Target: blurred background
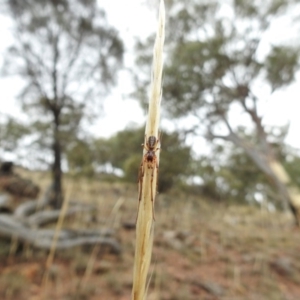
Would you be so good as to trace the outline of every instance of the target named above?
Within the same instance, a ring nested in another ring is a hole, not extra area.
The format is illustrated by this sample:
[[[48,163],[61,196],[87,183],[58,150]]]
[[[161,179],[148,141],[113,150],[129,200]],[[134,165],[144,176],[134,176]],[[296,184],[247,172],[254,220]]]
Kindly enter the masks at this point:
[[[166,32],[161,125],[162,135],[157,204],[157,223],[163,225],[157,252],[158,260],[166,261],[164,250],[171,248],[178,260],[178,266],[173,270],[157,270],[151,299],[299,299],[300,265],[296,262],[299,257],[299,231],[293,227],[300,224],[300,116],[300,76],[300,4],[294,0],[270,0],[263,2],[250,0],[204,1],[166,0]],[[156,28],[158,0],[109,1],[83,0],[0,0],[0,84],[1,88],[0,125],[0,188],[0,231],[4,244],[4,280],[0,290],[3,299],[41,299],[41,293],[59,299],[128,299],[130,276],[114,281],[114,265],[120,258],[105,257],[109,270],[102,270],[103,255],[99,255],[99,240],[74,244],[95,246],[80,262],[72,257],[59,257],[63,261],[76,265],[73,277],[75,283],[66,289],[36,288],[42,277],[53,287],[66,270],[60,263],[43,266],[54,237],[53,231],[42,246],[19,228],[28,226],[28,231],[47,225],[52,231],[58,219],[73,215],[65,224],[68,230],[109,227],[117,230],[116,244],[105,243],[119,254],[121,245],[131,253],[133,248],[126,238],[132,239],[137,201],[137,178],[141,160],[151,72],[152,52]],[[16,262],[28,262],[36,267],[33,278],[18,273],[20,282],[13,288],[11,277]],[[220,260],[208,279],[204,274],[207,267],[216,252]],[[76,215],[81,209],[78,203],[92,205],[90,217]],[[36,221],[37,213],[57,213],[51,220],[52,225],[39,215],[43,222]],[[40,260],[33,262],[26,246],[42,252]],[[174,286],[174,291],[180,290],[180,297],[165,291],[165,281]],[[105,274],[101,292],[93,287],[100,274]],[[23,280],[33,282],[31,291],[24,292]],[[58,240],[62,244],[67,233],[60,229],[62,233]],[[93,270],[91,259],[98,262],[97,271]],[[80,231],[80,238],[95,234]],[[233,246],[243,242],[244,248],[238,250]],[[186,277],[174,274],[181,268]],[[65,215],[59,217],[66,201]],[[225,254],[227,245],[234,252]],[[262,234],[256,241],[253,232]],[[198,281],[192,280],[192,276],[200,276]],[[38,210],[36,201],[43,201]],[[191,268],[196,260],[198,268]],[[79,290],[84,294],[76,298]]]

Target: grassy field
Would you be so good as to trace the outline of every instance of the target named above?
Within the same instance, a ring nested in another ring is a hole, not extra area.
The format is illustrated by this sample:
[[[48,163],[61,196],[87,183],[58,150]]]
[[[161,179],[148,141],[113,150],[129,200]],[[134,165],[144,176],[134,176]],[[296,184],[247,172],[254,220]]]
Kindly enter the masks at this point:
[[[277,212],[271,213],[263,209],[244,206],[232,206],[228,207],[206,201],[196,196],[173,191],[168,194],[157,195],[156,204],[156,216],[153,251],[148,300],[206,299],[235,300],[249,299],[258,300],[300,300],[300,231],[294,228],[291,215]],[[121,300],[130,299],[131,295],[135,234],[135,222],[137,206],[137,186],[119,183],[106,183],[84,180],[66,180],[65,187],[70,190],[71,199],[97,206],[91,214],[78,214],[65,220],[64,227],[72,229],[94,228],[96,229],[113,228],[122,248],[121,254],[117,255],[96,247],[82,247],[57,252],[49,274],[49,283],[45,286],[42,282],[48,252],[34,250],[29,246],[18,248],[14,239],[9,243],[0,241],[0,299],[66,299],[116,299]],[[45,189],[50,181],[48,173],[23,173]]]

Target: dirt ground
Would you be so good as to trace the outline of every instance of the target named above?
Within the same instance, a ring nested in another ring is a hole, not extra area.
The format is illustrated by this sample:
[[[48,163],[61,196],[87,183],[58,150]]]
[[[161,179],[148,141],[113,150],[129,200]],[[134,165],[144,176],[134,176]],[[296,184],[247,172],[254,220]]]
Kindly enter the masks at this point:
[[[148,295],[148,300],[177,300],[181,299],[192,300],[196,299],[209,300],[300,300],[300,230],[294,227],[292,217],[289,213],[269,212],[263,208],[244,206],[226,206],[205,201],[196,195],[181,194],[177,192],[159,195],[156,200],[156,216],[153,253]],[[33,249],[28,245],[19,246],[17,241],[0,241],[0,299],[28,300],[53,299],[92,299],[126,300],[131,298],[132,277],[135,242],[135,221],[137,205],[136,187],[123,184],[103,184],[84,181],[68,182],[72,199],[98,205],[97,209],[93,211],[93,215],[78,215],[65,221],[64,227],[73,229],[80,228],[113,228],[122,248],[121,254],[110,253],[109,249],[90,247],[75,248],[56,252],[54,261],[49,270],[48,280],[45,284],[45,264],[49,252]]]

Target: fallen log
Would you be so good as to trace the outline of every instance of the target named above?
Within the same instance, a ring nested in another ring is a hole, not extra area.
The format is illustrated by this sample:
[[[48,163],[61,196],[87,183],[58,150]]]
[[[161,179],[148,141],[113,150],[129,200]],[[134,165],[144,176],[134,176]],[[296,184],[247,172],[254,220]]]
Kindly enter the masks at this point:
[[[47,229],[40,229],[27,227],[27,225],[23,222],[14,218],[13,216],[5,214],[0,214],[0,236],[7,238],[11,238],[12,237],[20,242],[24,242],[29,244],[34,248],[50,250],[55,233],[55,230]],[[56,245],[56,249],[64,249],[84,245],[101,245],[109,248],[112,253],[116,254],[120,254],[121,250],[121,247],[118,241],[114,238],[101,235],[101,230],[99,230],[98,235],[96,230],[90,231],[86,230],[80,231],[62,229],[58,234],[58,237]]]
[[[33,227],[37,227],[52,223],[57,221],[61,212],[60,210],[51,210],[47,211],[44,211],[38,212],[28,217],[27,220],[28,224]],[[91,210],[89,208],[85,208],[85,209],[78,207],[71,207],[66,211],[65,216],[66,217],[73,215],[78,212],[87,211]]]
[[[21,205],[20,205],[15,209],[14,214],[16,217],[23,218],[28,216],[35,212],[44,208],[48,205],[48,202],[39,200],[33,200],[22,203]]]
[[[118,255],[121,251],[120,243],[113,237],[115,231],[109,228],[99,229],[61,229],[57,234],[54,229],[44,229],[39,227],[47,224],[57,222],[62,211],[51,209],[50,205],[53,186],[51,185],[41,199],[27,201],[20,204],[12,210],[0,210],[0,237],[7,239],[15,238],[20,243],[25,243],[30,245],[34,248],[49,250],[53,242],[54,237],[57,238],[56,249],[63,249],[86,245],[98,245],[108,247],[111,252]],[[98,208],[94,205],[85,203],[70,201],[65,216],[71,216],[77,213],[88,213],[93,212]],[[2,198],[0,196],[0,204],[4,207],[10,205],[11,198],[4,195]]]

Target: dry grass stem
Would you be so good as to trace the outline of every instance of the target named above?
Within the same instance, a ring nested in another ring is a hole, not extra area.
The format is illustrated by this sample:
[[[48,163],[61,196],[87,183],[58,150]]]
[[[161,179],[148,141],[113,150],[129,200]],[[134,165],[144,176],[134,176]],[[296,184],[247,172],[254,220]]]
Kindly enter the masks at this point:
[[[89,258],[82,280],[80,284],[84,287],[86,287],[89,279],[92,274],[95,263],[101,246],[96,244],[93,248],[92,252]],[[124,198],[120,197],[117,201],[113,207],[113,208],[108,219],[109,221],[106,225],[111,222],[111,226],[104,226],[110,228],[115,228],[117,222],[116,222],[119,211],[124,202]]]
[[[132,299],[137,300],[142,300],[146,299],[146,290],[147,276],[150,264],[152,251],[154,222],[153,224],[154,208],[152,201],[154,201],[156,193],[156,187],[157,175],[156,166],[154,171],[150,168],[145,167],[141,185],[142,189],[138,212],[136,228],[136,243],[134,267],[133,282]],[[161,89],[163,64],[163,48],[164,42],[165,14],[164,1],[162,0],[160,2],[158,27],[153,54],[152,79],[151,83],[148,115],[145,133],[147,140],[150,136],[159,137],[158,131],[159,127],[160,115]],[[159,150],[155,151],[157,164],[159,164]],[[145,148],[143,155],[147,154]],[[151,200],[151,192],[153,196]],[[150,179],[153,175],[153,180]]]
[[[69,206],[70,197],[72,186],[73,185],[69,183],[65,198],[63,202],[62,208],[61,208],[58,220],[56,224],[55,230],[51,246],[46,262],[46,269],[44,275],[42,284],[43,286],[44,291],[46,291],[48,282],[50,269],[53,263],[54,258],[58,239],[60,231],[61,231],[66,214],[67,211]]]

